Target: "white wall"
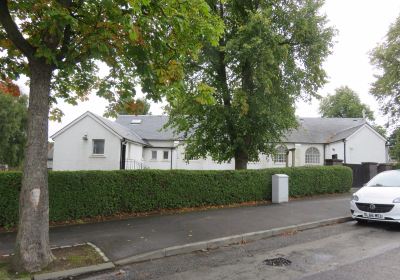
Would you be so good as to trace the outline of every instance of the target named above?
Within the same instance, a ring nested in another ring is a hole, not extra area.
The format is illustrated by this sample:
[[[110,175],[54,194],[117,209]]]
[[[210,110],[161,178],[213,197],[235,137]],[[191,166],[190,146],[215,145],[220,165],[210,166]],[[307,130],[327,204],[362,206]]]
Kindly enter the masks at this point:
[[[117,170],[120,166],[120,138],[111,132],[91,117],[87,116],[55,138],[53,162],[53,170]],[[166,141],[148,141],[154,147],[144,147],[139,144],[128,142],[126,149],[126,159],[144,163],[146,167],[153,169],[170,169],[172,159],[172,169],[207,170],[234,170],[235,163],[234,159],[220,164],[214,161],[210,157],[186,162],[184,158],[185,150],[184,142]],[[347,139],[346,146],[346,163],[376,162],[381,163],[386,162],[385,140],[380,137],[369,126],[365,126]],[[305,151],[312,146],[320,151],[320,163],[315,165],[324,165],[324,144],[298,144],[288,143],[284,145],[289,149],[295,148],[295,166],[305,166]],[[285,163],[275,163],[271,157],[261,154],[258,162],[248,162],[248,169],[255,169],[277,167],[285,167]],[[333,154],[338,154],[339,159],[344,159],[344,146],[342,140],[325,146],[325,159],[331,159]],[[92,139],[105,139],[105,151],[104,156],[92,156]],[[157,151],[157,160],[152,160],[152,151]],[[289,166],[291,166],[293,152],[289,152]],[[168,152],[168,159],[163,158],[164,151]],[[82,140],[84,134],[88,134],[88,140]]]
[[[117,136],[89,116],[87,116],[56,137],[54,141],[53,170],[117,170],[120,166],[120,149],[121,141]],[[92,155],[93,144],[92,139],[105,139],[105,143],[104,156],[97,156]],[[82,137],[87,134],[89,140],[83,140]]]
[[[235,164],[234,159],[230,162],[225,162],[220,164],[215,161],[214,162],[210,156],[209,158],[209,156],[204,159],[200,158],[200,159],[185,161],[185,147],[184,143],[181,143],[177,148],[175,153],[176,159],[176,165],[175,165],[177,169],[203,170],[233,170]]]
[[[297,144],[295,145],[296,151],[295,150],[296,160],[296,166],[315,165],[324,165],[324,145],[322,144]],[[306,150],[312,147],[318,149],[319,153],[319,163],[308,163],[306,164],[305,160]]]
[[[366,125],[349,137],[346,142],[346,163],[355,164],[359,164],[362,162],[369,162],[386,163],[386,153],[385,140],[378,135],[373,129]]]
[[[235,166],[235,160],[233,159],[229,162],[218,163],[212,160],[211,157],[197,159],[186,162],[184,158],[185,154],[185,146],[183,142],[179,142],[181,143],[172,150],[172,168],[175,169],[202,170],[233,170]],[[171,157],[166,160],[163,159],[163,151],[169,151],[169,155],[171,155],[171,148],[175,144],[171,141],[164,141],[164,144],[159,141],[157,143],[153,142],[150,144],[158,146],[156,147],[148,147],[144,148],[144,164],[148,167],[154,169],[171,169]],[[324,162],[323,157],[323,145],[321,144],[312,145],[306,144],[289,144],[284,145],[289,149],[296,148],[295,155],[295,166],[301,166],[305,165],[305,152],[308,147],[316,147],[320,152],[320,161],[319,165],[323,165]],[[285,167],[286,163],[275,163],[271,157],[260,153],[259,162],[248,162],[248,169],[257,169],[277,167]],[[157,151],[157,159],[155,160],[151,159],[152,151]],[[289,153],[289,166],[291,166],[292,158],[291,153]]]
[[[339,141],[337,142],[336,142],[326,145],[326,159],[332,159],[332,155],[336,154],[338,155],[338,159],[343,160],[344,160],[344,145],[343,141]]]
[[[131,160],[135,160],[142,163],[144,154],[143,153],[143,145],[138,144],[129,142],[126,145],[126,159]]]
[[[144,163],[148,168],[155,169],[171,169],[171,148],[165,147],[167,148],[157,148],[148,147],[144,148]],[[152,151],[156,151],[157,153],[157,157],[156,159],[152,159]],[[164,155],[164,151],[169,153],[168,154],[168,159],[164,159],[163,157]],[[174,155],[172,155],[173,164],[174,162]]]

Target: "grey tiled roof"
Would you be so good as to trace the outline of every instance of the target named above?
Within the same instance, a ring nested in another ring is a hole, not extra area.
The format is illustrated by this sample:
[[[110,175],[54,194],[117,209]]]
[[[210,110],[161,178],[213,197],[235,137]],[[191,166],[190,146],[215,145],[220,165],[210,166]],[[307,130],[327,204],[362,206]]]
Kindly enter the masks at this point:
[[[115,122],[125,127],[128,127],[130,130],[135,132],[139,135],[146,140],[172,140],[183,139],[182,135],[176,135],[172,129],[163,129],[164,125],[168,122],[168,116],[162,115],[141,115],[137,116],[129,115],[119,115]],[[131,124],[131,120],[141,120],[141,124]]]
[[[345,139],[367,122],[361,118],[300,118],[298,128],[289,132],[283,141],[284,142],[297,143],[329,143]],[[121,115],[116,119],[115,123],[125,128],[127,128],[133,133],[135,133],[144,140],[170,140],[183,139],[183,135],[175,135],[172,129],[163,129],[168,120],[168,116],[162,115],[163,116],[145,115],[139,116],[125,115]],[[137,124],[131,124],[131,120],[141,120],[141,123]]]
[[[329,143],[341,140],[346,138],[352,134],[363,125],[366,124],[365,119],[359,118],[299,118],[299,127],[296,129],[288,133],[285,139],[283,139],[283,142],[298,143]]]

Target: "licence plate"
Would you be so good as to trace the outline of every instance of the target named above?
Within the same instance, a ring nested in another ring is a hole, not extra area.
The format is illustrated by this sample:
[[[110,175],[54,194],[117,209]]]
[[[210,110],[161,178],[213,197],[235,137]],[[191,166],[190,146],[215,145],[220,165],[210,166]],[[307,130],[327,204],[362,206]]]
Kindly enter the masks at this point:
[[[381,214],[376,213],[372,213],[364,212],[363,215],[364,218],[379,219],[383,219],[383,215]]]

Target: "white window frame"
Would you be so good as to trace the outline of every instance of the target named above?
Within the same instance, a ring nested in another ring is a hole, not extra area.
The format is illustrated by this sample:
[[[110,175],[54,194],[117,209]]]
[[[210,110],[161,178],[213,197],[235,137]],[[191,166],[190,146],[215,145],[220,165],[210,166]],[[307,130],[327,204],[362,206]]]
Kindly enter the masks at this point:
[[[287,149],[286,147],[281,145],[282,146],[277,147],[276,149],[276,153],[273,157],[273,160],[275,164],[286,164],[287,160]]]
[[[157,160],[157,155],[158,157],[157,153],[158,155],[157,150],[151,150],[151,160]],[[154,156],[155,153],[155,158]]]
[[[309,165],[316,164],[320,164],[320,152],[318,148],[314,147],[310,147],[306,149],[305,156],[305,164],[311,164]]]

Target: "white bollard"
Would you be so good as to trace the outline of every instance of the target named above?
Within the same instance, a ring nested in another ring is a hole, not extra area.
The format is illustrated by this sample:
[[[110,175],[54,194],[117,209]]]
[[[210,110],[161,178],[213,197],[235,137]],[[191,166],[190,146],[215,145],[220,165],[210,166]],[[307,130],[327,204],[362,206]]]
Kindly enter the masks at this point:
[[[285,174],[274,174],[276,175],[272,175],[272,203],[279,203],[288,202],[288,198],[289,194],[288,187],[289,176]]]

